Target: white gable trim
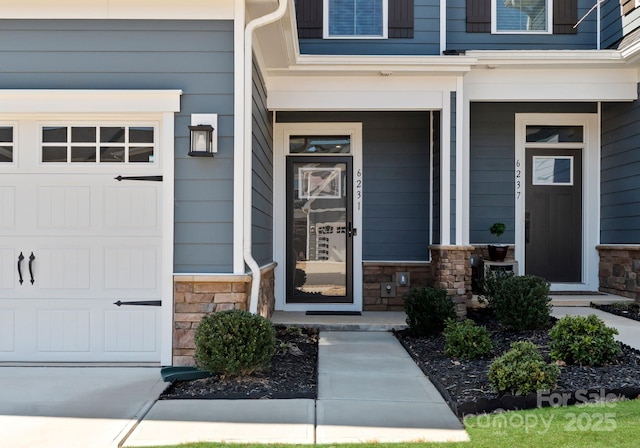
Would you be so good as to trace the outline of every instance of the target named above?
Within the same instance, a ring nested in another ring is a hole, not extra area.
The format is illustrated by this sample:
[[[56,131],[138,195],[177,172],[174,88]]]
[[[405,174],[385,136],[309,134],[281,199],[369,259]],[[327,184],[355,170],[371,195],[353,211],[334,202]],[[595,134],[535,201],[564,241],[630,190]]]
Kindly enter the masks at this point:
[[[2,17],[9,19],[157,19],[184,20],[193,19],[197,20],[232,19],[234,12],[234,0],[183,0],[179,2],[151,0],[59,0],[54,2],[50,0],[4,0],[2,4]]]
[[[181,90],[0,90],[0,113],[153,113],[176,112],[180,111],[180,102]]]

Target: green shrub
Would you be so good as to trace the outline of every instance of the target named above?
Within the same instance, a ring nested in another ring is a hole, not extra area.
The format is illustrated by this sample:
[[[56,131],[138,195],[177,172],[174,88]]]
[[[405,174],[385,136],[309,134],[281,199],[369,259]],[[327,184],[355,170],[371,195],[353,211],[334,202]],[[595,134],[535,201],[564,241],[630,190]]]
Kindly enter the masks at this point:
[[[414,289],[404,296],[404,305],[407,316],[406,321],[409,327],[410,332],[415,335],[427,335],[440,333],[444,329],[446,319],[455,319],[456,315],[454,305],[451,299],[447,297],[446,290],[427,287],[423,287]]]
[[[494,311],[497,317],[506,328],[517,331],[542,329],[548,326],[550,319],[551,305],[549,295],[550,284],[545,279],[534,276],[526,275],[505,278],[497,289],[494,297],[490,302],[490,306]]]
[[[558,365],[545,363],[538,349],[533,343],[526,341],[520,341],[511,344],[511,349],[492,363],[489,370],[489,379],[491,387],[499,393],[511,393],[515,395],[524,395],[541,390],[552,390],[555,386],[560,371]]]
[[[514,272],[500,269],[488,271],[484,277],[478,281],[479,293],[478,300],[482,303],[488,303],[490,307],[495,296],[497,291],[506,279],[514,276]]]
[[[566,316],[560,319],[550,331],[551,340],[549,345],[552,358],[564,361],[568,364],[575,364],[595,366],[602,365],[612,361],[621,353],[620,345],[614,340],[614,335],[618,334],[618,330],[606,326],[594,313],[586,317],[580,316]]]
[[[195,342],[196,350],[195,357],[198,368],[214,373],[231,376],[244,376],[260,370],[266,367],[273,357],[275,349],[275,331],[270,321],[258,315],[239,310],[231,310],[214,313],[204,317],[201,321],[195,333]]]
[[[488,354],[493,350],[493,345],[491,341],[489,333],[485,327],[476,325],[470,318],[463,321],[448,320],[444,331],[445,343],[445,355],[449,357],[455,357],[471,359],[475,358],[479,358]]]

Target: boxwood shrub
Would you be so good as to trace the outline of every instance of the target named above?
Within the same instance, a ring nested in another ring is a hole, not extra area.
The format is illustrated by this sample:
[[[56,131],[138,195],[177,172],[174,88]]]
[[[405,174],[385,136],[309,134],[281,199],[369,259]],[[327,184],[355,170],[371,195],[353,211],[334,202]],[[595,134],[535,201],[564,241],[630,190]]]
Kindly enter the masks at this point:
[[[551,309],[549,294],[550,284],[543,278],[529,275],[508,277],[502,280],[489,304],[502,324],[507,328],[516,331],[543,329],[549,325]]]
[[[196,350],[195,357],[198,368],[214,373],[218,373],[228,376],[244,376],[263,369],[270,363],[275,351],[275,331],[270,321],[260,316],[241,310],[228,310],[214,313],[203,317],[195,333],[195,342]]]
[[[470,359],[479,358],[488,355],[493,349],[493,345],[488,331],[485,327],[476,325],[471,319],[466,319],[461,321],[448,320],[444,329],[445,345],[445,355],[449,357],[454,357]]]
[[[598,366],[611,362],[620,354],[621,350],[619,343],[613,337],[619,333],[615,328],[607,327],[604,322],[595,315],[595,313],[588,316],[566,316],[558,320],[550,331],[551,340],[549,344],[552,358],[563,361],[569,364],[575,364],[593,366]]]
[[[499,393],[510,393],[514,395],[524,395],[541,390],[553,390],[560,372],[558,366],[554,364],[547,364],[544,360],[537,347],[530,341],[519,341],[511,344],[511,349],[497,359],[490,365],[489,374],[489,380],[492,388]]]
[[[406,320],[411,334],[418,336],[424,335],[437,334],[442,332],[445,326],[446,319],[454,319],[456,315],[453,301],[448,297],[445,289],[438,289],[430,287],[420,287],[412,290],[404,296],[404,305],[407,316]]]

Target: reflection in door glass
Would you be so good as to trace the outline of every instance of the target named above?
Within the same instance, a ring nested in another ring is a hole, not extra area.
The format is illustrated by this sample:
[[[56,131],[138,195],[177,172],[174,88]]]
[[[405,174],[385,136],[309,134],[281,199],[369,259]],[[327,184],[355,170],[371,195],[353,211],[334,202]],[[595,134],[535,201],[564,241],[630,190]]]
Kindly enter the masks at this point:
[[[289,152],[292,154],[300,154],[304,153],[311,154],[346,154],[350,153],[350,136],[326,136],[291,136],[289,140]]]
[[[311,300],[332,297],[343,297],[347,295],[347,214],[346,181],[346,163],[293,163],[293,178],[292,210],[291,248],[294,253],[290,254],[290,258],[294,263],[293,287],[294,297],[300,300]]]
[[[573,185],[572,170],[573,157],[569,156],[545,157],[533,156],[533,185]]]

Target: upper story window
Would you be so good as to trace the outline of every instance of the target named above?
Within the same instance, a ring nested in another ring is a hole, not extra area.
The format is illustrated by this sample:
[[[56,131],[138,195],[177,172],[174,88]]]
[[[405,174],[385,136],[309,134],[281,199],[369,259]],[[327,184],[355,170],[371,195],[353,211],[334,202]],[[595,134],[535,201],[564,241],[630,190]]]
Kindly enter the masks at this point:
[[[13,163],[13,150],[14,146],[13,127],[11,126],[4,126],[0,125],[0,163]]]
[[[387,38],[387,17],[388,5],[387,0],[324,0],[324,16],[323,38]]]
[[[494,13],[492,20],[493,27],[492,31],[498,33],[502,32],[511,33],[525,32],[528,33],[545,33],[549,32],[549,28],[548,24],[552,21],[550,0],[493,0],[492,10]]]
[[[413,38],[414,18],[414,0],[295,0],[295,5],[298,34],[299,39],[360,39]]]
[[[523,34],[576,34],[578,29],[574,27],[578,21],[577,6],[577,0],[466,0],[466,31],[470,33]]]

